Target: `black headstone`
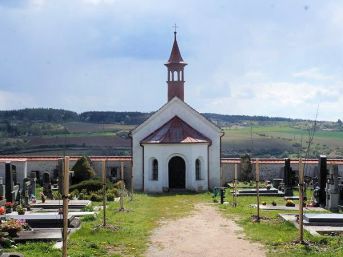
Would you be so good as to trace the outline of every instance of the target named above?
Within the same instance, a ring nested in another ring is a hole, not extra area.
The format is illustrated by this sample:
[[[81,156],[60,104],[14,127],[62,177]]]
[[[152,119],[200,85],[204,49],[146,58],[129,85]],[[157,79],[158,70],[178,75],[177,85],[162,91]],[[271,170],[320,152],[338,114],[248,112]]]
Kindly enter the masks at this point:
[[[293,186],[294,180],[293,171],[291,167],[291,163],[289,158],[287,158],[285,159],[284,172],[284,178],[285,196],[292,196],[293,194]]]
[[[15,200],[15,198],[13,194],[13,175],[12,171],[13,165],[10,164],[12,163],[6,163],[5,166],[5,193],[6,201],[8,202],[12,202],[12,204]]]
[[[321,206],[325,206],[326,204],[326,194],[325,190],[327,179],[328,170],[327,169],[327,158],[325,155],[321,155],[319,159],[319,199],[319,205]]]

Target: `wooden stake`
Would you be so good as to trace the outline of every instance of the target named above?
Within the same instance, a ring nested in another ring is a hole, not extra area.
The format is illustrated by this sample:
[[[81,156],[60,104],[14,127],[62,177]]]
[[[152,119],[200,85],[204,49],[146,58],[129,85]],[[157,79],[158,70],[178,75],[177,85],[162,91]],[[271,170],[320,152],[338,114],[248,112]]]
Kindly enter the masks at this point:
[[[103,225],[105,228],[106,224],[106,160],[102,160],[102,174],[103,190]]]
[[[257,204],[257,222],[261,221],[260,220],[260,204],[259,187],[259,172],[260,174],[259,165],[259,161],[260,160],[256,159],[256,188]]]
[[[133,198],[134,189],[133,180],[133,174],[132,163],[131,166],[131,199],[130,199],[132,202]]]
[[[120,202],[120,211],[123,211],[124,209],[124,201],[123,197],[124,191],[124,164],[125,163],[121,162],[121,181],[122,179],[121,187]]]
[[[239,165],[235,164],[234,167],[234,207],[238,206],[237,205],[237,171],[238,167],[237,166]]]
[[[63,236],[62,254],[63,252],[62,257],[67,257],[67,246],[68,226],[68,204],[69,184],[69,157],[66,156],[64,159],[64,163],[63,182],[63,231],[62,238]]]
[[[304,188],[304,167],[301,157],[299,160],[299,239],[300,243],[304,243],[304,239],[303,224],[303,206],[304,196],[303,192]]]

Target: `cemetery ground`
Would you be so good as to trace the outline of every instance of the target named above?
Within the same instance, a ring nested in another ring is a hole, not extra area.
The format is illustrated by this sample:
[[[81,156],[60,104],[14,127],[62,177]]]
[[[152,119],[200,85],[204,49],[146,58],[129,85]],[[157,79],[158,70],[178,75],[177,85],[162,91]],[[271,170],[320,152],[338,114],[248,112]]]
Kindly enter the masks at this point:
[[[68,256],[75,257],[108,256],[116,257],[121,256],[143,256],[148,248],[151,237],[156,228],[163,229],[164,225],[188,217],[195,213],[195,219],[200,206],[204,203],[212,208],[219,210],[226,219],[233,220],[243,228],[243,233],[236,234],[237,239],[244,238],[264,245],[268,257],[301,256],[328,257],[333,256],[343,256],[343,238],[339,236],[313,236],[305,231],[305,239],[308,245],[302,245],[295,242],[298,238],[299,232],[291,223],[284,221],[278,217],[278,213],[296,213],[296,211],[271,211],[261,210],[261,223],[252,223],[251,216],[256,214],[256,209],[249,206],[257,202],[255,196],[242,196],[237,198],[238,206],[214,204],[210,193],[194,194],[166,194],[158,195],[135,194],[133,201],[126,199],[125,204],[126,212],[118,212],[119,205],[115,202],[109,203],[107,210],[107,223],[116,226],[114,230],[96,227],[103,222],[101,212],[96,219],[84,218],[81,229],[71,235],[68,241]],[[17,246],[16,251],[24,253],[26,257],[36,256],[53,257],[61,255],[61,251],[53,248],[53,243],[30,243]],[[286,205],[283,197],[262,196],[260,201],[269,204],[274,201],[279,205]],[[232,234],[223,241],[234,246],[236,242],[232,241]],[[232,203],[232,195],[227,193],[226,200]],[[173,233],[180,233],[180,227],[175,226]],[[215,246],[215,242],[209,241],[208,244]],[[258,247],[252,243],[251,248]],[[226,256],[232,256],[229,251]]]

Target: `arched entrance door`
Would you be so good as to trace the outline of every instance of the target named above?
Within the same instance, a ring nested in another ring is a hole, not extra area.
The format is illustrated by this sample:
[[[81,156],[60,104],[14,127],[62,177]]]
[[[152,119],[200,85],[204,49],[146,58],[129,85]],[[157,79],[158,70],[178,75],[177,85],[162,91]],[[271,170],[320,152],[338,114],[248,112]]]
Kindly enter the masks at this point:
[[[185,188],[185,163],[184,159],[178,156],[174,156],[176,157],[171,158],[168,164],[169,176],[169,188],[176,188],[180,189]]]

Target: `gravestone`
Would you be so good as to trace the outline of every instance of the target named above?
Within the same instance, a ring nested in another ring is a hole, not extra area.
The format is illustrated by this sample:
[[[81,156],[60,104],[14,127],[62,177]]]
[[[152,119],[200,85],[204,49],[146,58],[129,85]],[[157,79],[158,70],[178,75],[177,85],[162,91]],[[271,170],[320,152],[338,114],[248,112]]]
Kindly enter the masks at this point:
[[[6,199],[5,198],[6,191],[5,188],[5,184],[3,182],[3,177],[0,177],[0,200]]]
[[[339,185],[338,173],[338,169],[337,165],[335,165],[330,169],[329,173],[329,177],[327,181],[326,188],[326,204],[325,208],[331,211],[336,212],[339,210],[339,206],[338,208],[340,198]]]
[[[13,171],[15,166],[10,163],[6,163],[5,166],[5,193],[6,201],[14,203],[16,200],[16,188],[17,190],[19,186],[14,187],[13,175]]]
[[[29,206],[29,196],[30,198],[29,190],[31,186],[31,183],[29,178],[25,178],[23,181],[23,186],[21,194],[22,199],[22,203],[25,207]]]
[[[326,203],[326,194],[325,190],[327,179],[327,172],[328,174],[327,165],[327,157],[324,155],[320,155],[319,162],[319,181],[318,202],[319,206],[324,207],[325,207]]]
[[[52,191],[51,186],[50,174],[47,172],[46,171],[43,175],[43,194],[49,199],[53,199]]]
[[[284,192],[285,196],[292,196],[293,194],[293,190],[294,176],[293,171],[290,164],[290,159],[288,158],[285,159],[284,172],[284,188],[285,186]]]
[[[36,197],[36,183],[37,179],[36,176],[36,172],[31,172],[30,176],[30,180],[31,184],[29,191],[30,199],[32,196]]]
[[[275,188],[280,189],[280,186],[283,181],[283,179],[282,179],[276,178],[278,179],[273,179],[272,185],[274,189]]]

